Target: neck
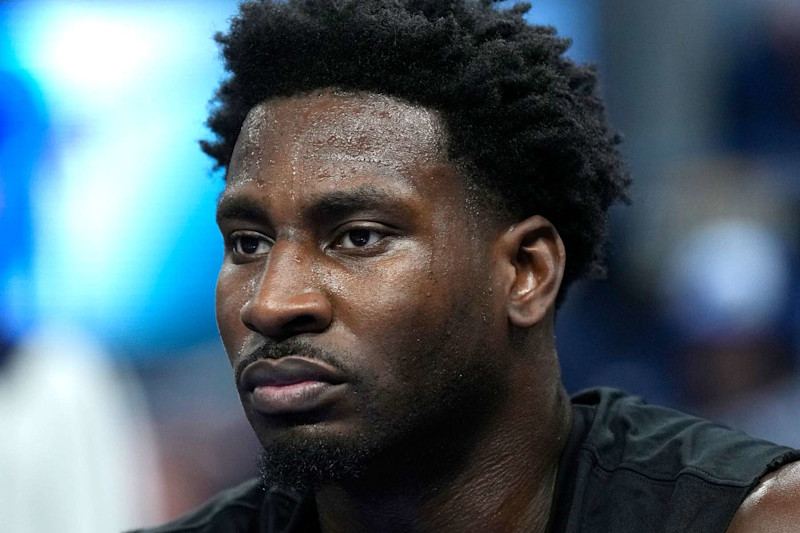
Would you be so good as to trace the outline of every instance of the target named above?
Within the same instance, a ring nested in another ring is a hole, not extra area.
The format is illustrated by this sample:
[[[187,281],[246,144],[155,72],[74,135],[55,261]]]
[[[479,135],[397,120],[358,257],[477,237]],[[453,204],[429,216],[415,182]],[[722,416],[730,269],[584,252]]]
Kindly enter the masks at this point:
[[[468,450],[454,450],[455,443],[462,442],[456,435],[449,436],[448,446],[426,447],[429,453],[442,453],[441,464],[447,465],[443,472],[409,475],[410,469],[399,468],[389,477],[382,475],[380,480],[367,480],[355,487],[341,485],[318,487],[315,494],[321,527],[324,533],[351,532],[508,532],[544,532],[550,515],[558,463],[570,430],[570,413],[569,401],[558,379],[538,390],[530,386],[538,376],[520,373],[511,385],[516,392],[476,438],[463,440],[470,443]],[[451,457],[462,455],[463,459],[454,464]],[[427,457],[424,464],[436,464]]]

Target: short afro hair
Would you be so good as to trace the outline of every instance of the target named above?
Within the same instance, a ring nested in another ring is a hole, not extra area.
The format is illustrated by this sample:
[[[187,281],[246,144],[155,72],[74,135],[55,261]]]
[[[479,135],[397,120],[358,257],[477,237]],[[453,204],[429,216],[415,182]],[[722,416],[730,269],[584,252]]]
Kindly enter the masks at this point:
[[[217,89],[207,124],[217,138],[201,142],[202,149],[216,160],[218,168],[227,168],[241,127],[250,108],[268,99],[330,88],[388,95],[437,111],[447,127],[449,156],[472,186],[500,197],[505,212],[519,220],[538,213],[553,222],[565,243],[568,258],[559,302],[573,280],[602,274],[608,210],[617,199],[627,202],[626,190],[630,181],[617,149],[619,136],[607,128],[604,105],[597,93],[594,67],[576,64],[563,55],[571,41],[557,36],[553,27],[529,25],[523,18],[531,4],[520,3],[507,10],[494,9],[493,0],[265,0],[243,3],[227,34],[216,34],[229,76]]]

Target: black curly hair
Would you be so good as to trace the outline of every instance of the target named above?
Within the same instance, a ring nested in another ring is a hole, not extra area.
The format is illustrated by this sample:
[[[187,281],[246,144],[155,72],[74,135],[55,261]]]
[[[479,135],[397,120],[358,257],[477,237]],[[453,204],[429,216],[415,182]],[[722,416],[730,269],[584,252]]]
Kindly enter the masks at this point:
[[[568,258],[560,299],[573,280],[603,273],[603,250],[607,235],[607,211],[616,200],[627,201],[626,189],[630,181],[617,149],[620,137],[606,125],[604,105],[596,90],[596,75],[592,66],[577,65],[563,55],[571,41],[557,36],[553,27],[528,25],[523,18],[531,4],[521,2],[506,10],[495,9],[491,0],[290,0],[286,2],[265,0],[243,3],[227,34],[216,34],[230,76],[218,87],[207,124],[217,139],[201,142],[202,149],[216,160],[218,168],[227,168],[241,127],[250,108],[268,99],[329,88],[384,94],[438,111],[447,127],[449,156],[471,184],[500,197],[508,214],[521,219],[536,213],[554,223],[564,241]]]

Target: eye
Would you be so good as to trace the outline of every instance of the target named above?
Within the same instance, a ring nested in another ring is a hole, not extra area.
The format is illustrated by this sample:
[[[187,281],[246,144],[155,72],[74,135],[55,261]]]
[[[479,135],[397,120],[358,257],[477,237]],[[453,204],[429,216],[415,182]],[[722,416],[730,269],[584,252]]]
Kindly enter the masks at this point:
[[[247,232],[241,231],[233,233],[230,237],[230,247],[234,255],[245,257],[267,254],[271,249],[273,241],[262,234],[255,232]]]
[[[381,240],[384,236],[381,232],[363,228],[356,228],[347,231],[338,239],[337,244],[339,248],[351,249],[362,248],[376,243]]]

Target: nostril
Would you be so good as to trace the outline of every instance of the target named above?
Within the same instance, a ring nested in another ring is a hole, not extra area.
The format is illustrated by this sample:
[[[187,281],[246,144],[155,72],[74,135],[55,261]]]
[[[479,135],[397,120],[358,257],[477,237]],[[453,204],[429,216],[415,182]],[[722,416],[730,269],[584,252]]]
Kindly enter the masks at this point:
[[[271,339],[274,341],[279,342],[300,334],[314,331],[319,329],[319,321],[313,315],[305,314],[296,317],[282,324],[278,327],[275,327],[268,330],[264,329],[260,329],[244,321],[246,327]]]
[[[295,317],[286,324],[284,329],[292,333],[297,333],[315,329],[318,321],[312,314],[303,314]]]

